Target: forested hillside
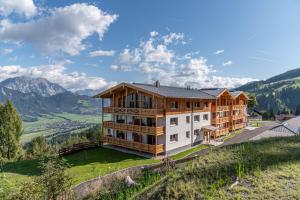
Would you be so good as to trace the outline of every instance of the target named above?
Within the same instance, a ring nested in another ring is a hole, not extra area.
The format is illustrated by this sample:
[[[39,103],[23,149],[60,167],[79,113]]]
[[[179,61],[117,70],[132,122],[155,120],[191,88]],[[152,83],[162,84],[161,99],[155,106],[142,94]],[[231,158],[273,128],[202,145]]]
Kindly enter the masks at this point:
[[[264,81],[260,81],[249,83],[236,89],[241,90],[248,92],[246,93],[255,94],[258,102],[257,109],[261,111],[273,112],[274,114],[281,113],[296,113],[297,109],[299,113],[300,103],[300,68],[298,69],[292,70],[276,76],[270,78]]]

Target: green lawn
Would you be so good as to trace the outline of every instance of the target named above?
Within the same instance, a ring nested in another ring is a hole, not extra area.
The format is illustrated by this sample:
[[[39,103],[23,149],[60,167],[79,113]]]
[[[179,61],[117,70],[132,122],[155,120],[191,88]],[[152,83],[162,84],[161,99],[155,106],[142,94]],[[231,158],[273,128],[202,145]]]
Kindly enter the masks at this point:
[[[93,178],[100,176],[122,169],[129,167],[150,164],[155,163],[160,161],[158,160],[145,158],[134,155],[124,153],[109,149],[103,148],[94,149],[86,150],[66,156],[65,158],[71,166],[68,171],[73,178],[73,183],[74,185]],[[0,179],[4,184],[1,183],[4,190],[8,193],[23,184],[27,180],[31,178],[40,174],[40,171],[38,167],[38,160],[27,160],[25,161],[21,161],[9,163],[3,166],[3,173],[0,173],[0,176],[3,180]],[[0,188],[1,191],[1,185]]]
[[[209,146],[200,144],[198,145],[197,146],[182,152],[176,154],[171,156],[171,157],[173,160],[177,160],[185,157],[193,153],[201,150],[204,149],[209,148],[207,147]]]

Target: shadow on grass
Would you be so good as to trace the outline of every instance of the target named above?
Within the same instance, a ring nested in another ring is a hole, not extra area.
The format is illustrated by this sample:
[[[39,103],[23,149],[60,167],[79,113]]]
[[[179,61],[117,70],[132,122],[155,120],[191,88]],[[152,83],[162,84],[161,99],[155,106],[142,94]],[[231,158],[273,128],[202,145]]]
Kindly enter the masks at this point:
[[[146,160],[146,158],[121,152],[115,150],[103,148],[96,148],[92,149],[88,149],[68,155],[64,157],[71,166],[72,167],[78,166],[82,166],[93,163],[102,164],[118,164],[122,165],[122,162],[128,160],[133,161],[139,161]],[[23,161],[19,161],[7,163],[3,166],[3,173],[12,173],[31,176],[40,175],[39,162],[38,160],[25,160]]]

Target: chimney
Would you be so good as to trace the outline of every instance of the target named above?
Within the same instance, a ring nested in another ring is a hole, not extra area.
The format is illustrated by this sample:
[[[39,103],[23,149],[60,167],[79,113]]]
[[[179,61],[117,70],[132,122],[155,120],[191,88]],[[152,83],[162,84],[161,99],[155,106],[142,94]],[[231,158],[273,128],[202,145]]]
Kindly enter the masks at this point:
[[[154,84],[158,89],[160,87],[160,83],[157,79],[157,82],[156,80]]]
[[[188,90],[191,90],[191,86],[189,85],[188,84],[186,89]]]

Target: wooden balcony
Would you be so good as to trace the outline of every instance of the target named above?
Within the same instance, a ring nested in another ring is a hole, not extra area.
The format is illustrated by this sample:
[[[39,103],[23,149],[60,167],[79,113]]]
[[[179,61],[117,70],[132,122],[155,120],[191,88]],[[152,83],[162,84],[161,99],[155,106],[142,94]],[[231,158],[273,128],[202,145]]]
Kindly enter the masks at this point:
[[[245,123],[241,123],[237,124],[233,124],[232,126],[232,130],[236,130],[241,129],[245,127]]]
[[[213,119],[212,120],[212,124],[220,124],[224,123],[229,122],[229,117],[218,117]]]
[[[226,133],[229,133],[229,128],[220,128],[220,129],[216,131],[217,138],[218,137],[228,134]]]
[[[141,133],[153,135],[163,135],[164,133],[164,128],[163,126],[159,127],[142,126],[138,125],[128,124],[118,123],[110,121],[106,121],[104,122],[103,123],[103,127],[108,128],[117,129],[115,130],[129,131]]]
[[[232,115],[232,120],[237,120],[246,118],[245,117],[245,115],[243,114],[239,114],[241,115]]]
[[[229,111],[229,106],[217,106],[217,112]]]
[[[232,108],[234,110],[242,110],[246,108],[246,105],[233,105]]]
[[[149,153],[154,154],[156,155],[164,152],[164,146],[163,144],[153,145],[136,142],[124,140],[124,139],[109,137],[111,136],[103,136],[101,140],[102,140],[102,142],[111,144],[113,145],[122,147],[136,150]]]
[[[112,107],[103,107],[103,111],[104,113],[119,114],[138,115],[136,116],[151,116],[162,115],[164,114],[164,110],[162,109],[153,109],[135,108],[130,108]]]

